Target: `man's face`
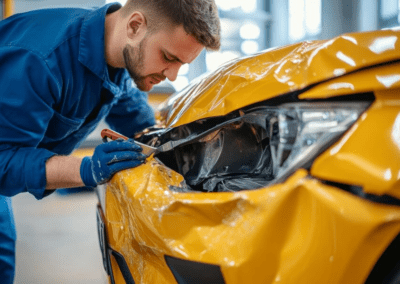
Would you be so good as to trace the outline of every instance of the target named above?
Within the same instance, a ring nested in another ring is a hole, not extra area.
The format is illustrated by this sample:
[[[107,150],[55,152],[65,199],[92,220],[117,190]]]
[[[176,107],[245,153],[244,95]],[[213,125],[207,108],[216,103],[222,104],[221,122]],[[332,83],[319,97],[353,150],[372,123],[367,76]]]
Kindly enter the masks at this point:
[[[140,42],[138,47],[134,47],[128,44],[125,47],[123,51],[124,59],[126,68],[128,72],[138,88],[143,91],[149,91],[148,87],[146,84],[146,77],[152,75],[143,76],[144,62],[144,52],[143,52],[145,41],[146,43],[146,37]],[[165,78],[163,75],[162,77],[158,74],[152,74],[156,79],[164,80]]]
[[[143,91],[150,91],[154,85],[159,83],[167,78],[172,82],[176,79],[179,69],[183,64],[190,63],[200,54],[204,47],[184,31],[183,27],[179,26],[178,27],[162,30],[146,36],[135,46],[128,44],[124,47],[123,54],[126,68],[139,89]]]

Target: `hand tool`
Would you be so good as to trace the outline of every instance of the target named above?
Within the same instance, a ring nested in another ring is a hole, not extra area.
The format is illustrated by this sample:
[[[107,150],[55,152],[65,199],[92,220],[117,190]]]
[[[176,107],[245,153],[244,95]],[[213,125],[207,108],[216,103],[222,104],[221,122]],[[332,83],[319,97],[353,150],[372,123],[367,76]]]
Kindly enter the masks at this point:
[[[107,138],[114,140],[121,138],[125,140],[128,140],[129,138],[115,131],[108,129],[103,129],[101,132],[101,136],[104,142],[107,142]],[[143,143],[137,142],[139,141],[134,141],[135,144],[139,145],[142,149],[142,153],[147,156],[149,156],[152,154],[157,152],[158,148],[147,145]]]

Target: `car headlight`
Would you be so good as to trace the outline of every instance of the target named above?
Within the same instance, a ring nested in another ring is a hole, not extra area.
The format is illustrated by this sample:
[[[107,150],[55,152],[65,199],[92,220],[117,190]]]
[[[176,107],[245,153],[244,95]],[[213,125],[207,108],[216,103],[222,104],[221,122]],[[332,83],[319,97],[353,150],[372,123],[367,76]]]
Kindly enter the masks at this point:
[[[366,109],[370,103],[366,102],[355,102],[353,103],[299,103],[285,104],[274,110],[268,110],[266,129],[269,131],[271,155],[273,167],[274,178],[272,182],[277,183],[282,181],[295,170],[306,165],[311,162],[321,153],[329,147],[340,138],[360,116]]]
[[[245,189],[255,189],[283,181],[296,170],[301,167],[308,169],[314,159],[342,136],[369,106],[371,102],[309,102],[307,103],[289,103],[276,106],[260,106],[242,111],[222,123],[212,124],[212,118],[208,121],[201,121],[176,128],[173,137],[177,146],[173,149],[172,154],[159,157],[164,163],[184,176],[189,190],[212,191],[235,191]]]

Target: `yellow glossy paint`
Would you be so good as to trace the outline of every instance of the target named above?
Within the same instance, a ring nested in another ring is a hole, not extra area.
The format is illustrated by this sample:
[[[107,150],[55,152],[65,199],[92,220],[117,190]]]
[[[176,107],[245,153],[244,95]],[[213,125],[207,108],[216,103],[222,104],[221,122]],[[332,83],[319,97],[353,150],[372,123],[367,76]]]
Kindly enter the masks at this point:
[[[362,187],[366,194],[400,196],[400,64],[392,61],[400,59],[399,32],[389,30],[359,34],[349,34],[326,41],[308,42],[277,49],[229,64],[207,77],[201,78],[198,84],[167,101],[159,115],[165,126],[177,126],[208,117],[223,115],[248,105],[311,86],[298,97],[303,100],[328,98],[337,96],[373,92],[375,100],[343,137],[315,160],[310,171],[299,169],[282,183],[259,189],[236,192],[206,193],[195,192],[183,193],[171,190],[170,186],[179,187],[184,180],[182,176],[150,157],[144,165],[117,173],[107,185],[105,213],[109,245],[123,255],[136,283],[177,283],[163,256],[167,255],[183,259],[218,265],[227,284],[250,283],[364,283],[377,260],[400,231],[400,207],[372,202],[333,186],[326,185],[320,179]],[[116,264],[112,259],[116,283],[124,283]]]
[[[400,198],[400,88],[396,89],[375,92],[376,100],[372,106],[362,115],[360,120],[334,145],[320,156],[315,161],[311,170],[311,175],[324,179],[354,185],[362,186],[365,192],[378,195],[388,194]]]
[[[299,99],[319,99],[361,93],[391,89],[400,88],[400,63],[394,63],[377,67],[360,71],[336,78],[317,85],[309,90],[299,95]]]
[[[180,193],[169,190],[168,185],[178,186],[183,177],[150,158],[147,163],[139,168],[121,172],[114,176],[107,189],[106,224],[110,246],[124,256],[137,283],[177,283],[164,260],[164,255],[219,265],[226,283],[363,283],[377,259],[400,230],[400,210],[394,206],[375,204],[333,187],[327,186],[308,176],[306,170],[300,170],[284,183],[259,190],[230,193]],[[119,269],[113,265],[114,272]]]
[[[191,88],[187,88],[166,102],[162,120],[169,127],[174,127],[204,118],[224,115],[240,108],[290,92],[300,90],[306,87],[356,71],[366,67],[400,59],[400,30],[386,30],[363,33],[350,33],[328,40],[305,42],[275,49],[229,63],[223,66],[209,75],[194,82]],[[321,94],[322,99],[327,95]]]

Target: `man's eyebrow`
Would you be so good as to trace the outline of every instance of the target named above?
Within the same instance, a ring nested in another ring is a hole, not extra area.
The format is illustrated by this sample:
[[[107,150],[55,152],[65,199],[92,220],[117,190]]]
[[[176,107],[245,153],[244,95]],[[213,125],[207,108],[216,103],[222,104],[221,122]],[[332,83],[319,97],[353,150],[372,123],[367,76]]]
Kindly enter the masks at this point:
[[[165,50],[164,51],[168,56],[181,63],[182,64],[187,64],[184,62],[176,56]]]

